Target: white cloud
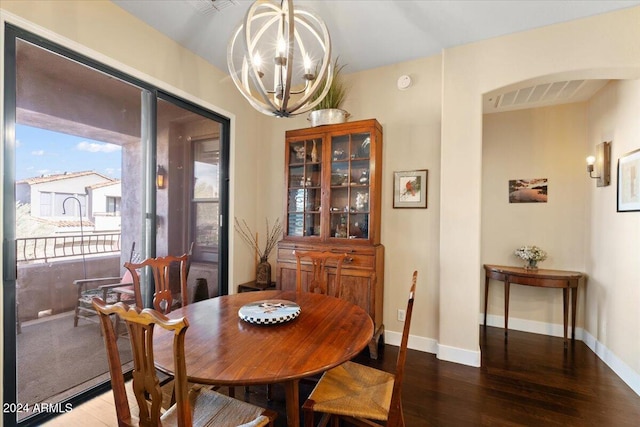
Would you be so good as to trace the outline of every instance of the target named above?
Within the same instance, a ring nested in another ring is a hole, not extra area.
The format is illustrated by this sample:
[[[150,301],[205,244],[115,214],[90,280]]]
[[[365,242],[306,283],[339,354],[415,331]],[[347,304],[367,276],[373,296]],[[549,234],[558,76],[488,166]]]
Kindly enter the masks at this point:
[[[76,145],[76,149],[80,151],[85,151],[95,153],[109,153],[121,150],[121,147],[113,144],[107,144],[91,143],[83,141]]]
[[[37,156],[41,156],[45,155],[45,151],[43,150],[35,150],[31,152],[32,155]]]
[[[105,174],[109,176],[115,176],[119,171],[119,169],[115,168],[110,168],[110,167],[104,169]]]

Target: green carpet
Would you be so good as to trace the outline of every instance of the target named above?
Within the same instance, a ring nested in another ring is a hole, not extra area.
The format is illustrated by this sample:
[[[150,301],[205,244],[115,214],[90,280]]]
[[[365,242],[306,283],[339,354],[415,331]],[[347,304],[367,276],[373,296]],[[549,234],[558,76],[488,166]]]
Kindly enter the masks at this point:
[[[22,333],[17,335],[18,401],[24,403],[51,402],[59,401],[62,396],[79,392],[75,387],[86,382],[95,383],[93,379],[108,372],[108,366],[105,345],[97,324],[80,320],[78,327],[73,328],[73,313],[65,313],[60,315],[22,324]],[[118,340],[122,364],[130,362],[132,358],[129,340],[125,337]]]

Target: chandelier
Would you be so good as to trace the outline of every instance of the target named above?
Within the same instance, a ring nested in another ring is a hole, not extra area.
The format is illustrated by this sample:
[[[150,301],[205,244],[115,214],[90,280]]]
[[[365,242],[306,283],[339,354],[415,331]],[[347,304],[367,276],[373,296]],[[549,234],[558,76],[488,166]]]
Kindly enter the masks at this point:
[[[282,0],[279,6],[268,0],[257,0],[247,11],[244,22],[240,24],[234,33],[227,50],[227,61],[230,74],[236,86],[253,107],[265,114],[286,117],[304,113],[310,110],[322,100],[328,91],[332,81],[331,62],[331,42],[327,28],[323,21],[313,13],[298,8],[294,9],[292,0]]]

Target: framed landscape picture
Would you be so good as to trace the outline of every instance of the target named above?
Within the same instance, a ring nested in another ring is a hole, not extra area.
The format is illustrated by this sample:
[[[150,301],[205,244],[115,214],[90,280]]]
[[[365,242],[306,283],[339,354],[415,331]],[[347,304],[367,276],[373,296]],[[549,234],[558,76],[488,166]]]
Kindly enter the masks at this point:
[[[410,171],[398,171],[394,172],[394,191],[393,208],[427,208],[427,198],[428,170],[414,170]]]
[[[548,182],[547,178],[536,178],[534,179],[519,179],[509,180],[508,191],[509,203],[547,203],[548,195]]]
[[[622,155],[618,162],[617,197],[617,212],[623,212],[640,211],[640,149]]]

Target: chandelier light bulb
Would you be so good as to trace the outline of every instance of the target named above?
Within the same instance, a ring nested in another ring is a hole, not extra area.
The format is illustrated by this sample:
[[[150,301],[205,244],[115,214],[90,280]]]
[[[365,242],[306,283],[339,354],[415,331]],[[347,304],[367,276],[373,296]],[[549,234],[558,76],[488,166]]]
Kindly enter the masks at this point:
[[[277,47],[277,51],[275,59],[275,63],[278,65],[286,65],[286,47],[284,39],[281,37],[278,38]]]
[[[312,62],[308,54],[306,54],[304,58],[304,79],[307,80],[313,80],[316,78],[315,77],[311,70],[312,68]]]
[[[308,112],[324,98],[330,88],[333,74],[331,70],[331,41],[326,25],[316,14],[293,7],[293,0],[284,0],[276,4],[268,0],[258,0],[250,6],[243,22],[236,29],[229,43],[227,53],[227,61],[231,77],[238,89],[254,108],[265,114],[286,117]],[[261,57],[274,58],[272,65],[264,64]],[[319,58],[315,65],[310,58]]]
[[[256,53],[253,58],[253,65],[257,71],[258,74],[260,78],[262,78],[264,74],[261,70],[262,65],[262,61],[261,57],[259,53]]]

